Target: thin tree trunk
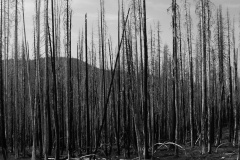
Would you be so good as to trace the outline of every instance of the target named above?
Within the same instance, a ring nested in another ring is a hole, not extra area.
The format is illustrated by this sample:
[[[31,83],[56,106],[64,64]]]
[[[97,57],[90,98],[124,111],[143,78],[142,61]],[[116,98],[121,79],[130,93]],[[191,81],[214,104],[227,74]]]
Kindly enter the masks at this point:
[[[54,115],[55,133],[56,142],[55,151],[55,160],[59,160],[60,150],[59,151],[60,146],[59,141],[60,143],[59,131],[58,114],[58,103],[57,86],[56,72],[55,65],[55,58],[56,54],[55,49],[56,48],[55,43],[55,29],[54,18],[55,20],[54,13],[54,5],[53,0],[51,0],[52,19],[52,47],[49,48],[52,48],[51,53],[51,62],[52,66],[53,80],[53,99]],[[50,34],[49,32],[50,46],[51,44]]]
[[[14,59],[15,64],[14,75],[14,99],[15,115],[15,123],[14,140],[14,145],[15,159],[18,158],[18,126],[19,126],[18,123],[18,0],[16,0],[15,5],[15,52],[14,50],[15,54]]]
[[[194,129],[193,125],[194,125],[193,119],[194,121],[193,114],[193,107],[194,103],[193,90],[193,70],[192,53],[192,30],[191,32],[192,21],[190,13],[190,6],[189,9],[189,13],[186,4],[187,6],[187,1],[185,0],[185,7],[186,15],[187,33],[187,41],[188,45],[189,59],[189,75],[190,73],[189,79],[190,83],[189,98],[189,110],[190,118],[189,116],[190,122],[190,131],[191,147],[195,146],[194,145],[194,136],[193,138],[194,133]]]
[[[178,111],[179,104],[178,97],[178,57],[178,52],[177,35],[177,5],[176,0],[173,0],[172,3],[172,8],[173,14],[172,18],[173,32],[173,52],[174,70],[174,89],[174,105],[175,113],[172,115],[175,116],[175,119],[173,118],[175,121],[175,143],[178,143],[179,139],[178,135],[179,130]],[[178,149],[179,148],[175,147],[175,156],[178,156]]]
[[[225,105],[224,106],[225,100],[225,93],[224,76],[224,43],[223,22],[222,11],[221,6],[218,12],[219,13],[218,16],[219,17],[218,20],[218,48],[219,70],[219,74],[220,92],[220,100],[218,106],[218,120],[217,125],[218,123],[217,135],[217,139],[216,144],[219,145],[222,138],[222,119],[223,111],[222,111]]]
[[[86,73],[85,85],[86,89],[86,104],[87,114],[86,112],[87,116],[87,120],[86,127],[87,127],[86,132],[86,136],[87,136],[86,140],[87,154],[91,153],[90,152],[90,137],[91,139],[90,134],[90,118],[89,107],[90,109],[89,105],[88,92],[88,51],[87,36],[87,14],[85,14],[85,49],[86,67],[85,65]]]
[[[116,135],[117,141],[118,155],[120,155],[120,136],[121,122],[121,118],[120,120],[121,116],[121,62],[119,57],[117,64],[118,62],[118,75],[117,79],[118,87],[118,105],[117,110],[118,110],[117,131],[117,137]],[[118,0],[118,50],[120,50],[119,46],[120,42],[120,37],[121,39],[120,34],[120,0]],[[119,56],[121,57],[120,53],[119,51]]]
[[[7,146],[6,142],[5,127],[5,118],[4,97],[4,80],[3,65],[2,61],[3,62],[2,58],[3,52],[2,47],[3,49],[2,41],[2,37],[3,27],[2,29],[3,23],[2,25],[3,19],[3,13],[2,9],[3,5],[3,0],[1,0],[1,15],[0,37],[0,111],[1,123],[0,121],[1,127],[1,142],[3,158],[5,160],[7,159]]]
[[[146,2],[147,1],[143,0],[143,27],[144,45],[144,106],[143,110],[144,118],[144,157],[145,159],[149,159],[149,155],[148,148],[149,148],[148,141],[148,127],[147,123],[148,115],[148,98],[149,100],[148,93],[148,50],[147,37],[147,33],[146,16]]]
[[[231,48],[230,31],[230,22],[229,11],[227,11],[227,30],[228,34],[227,38],[228,44],[228,62],[229,78],[228,76],[229,80],[229,105],[228,103],[229,109],[229,142],[232,142],[232,135],[234,139],[234,120],[233,115],[234,117],[233,112],[234,114],[233,107],[234,109],[233,104],[233,98],[232,94],[233,96],[232,85],[232,75],[231,58]],[[235,146],[234,140],[233,138],[233,143]]]
[[[238,66],[237,61],[237,54],[238,54],[235,47],[235,20],[233,20],[232,38],[233,42],[233,48],[234,64],[235,80],[234,79],[235,87],[235,97],[236,95],[235,99],[234,106],[234,130],[233,141],[233,145],[238,145],[238,116],[237,118],[238,114],[238,107],[237,109],[238,103],[238,99],[236,98],[237,96],[238,97],[237,79],[238,77],[237,70],[238,72],[237,64]],[[232,93],[232,97],[234,96]]]
[[[207,116],[208,114],[207,119],[207,148],[208,148],[207,152],[210,154],[212,152],[211,145],[212,138],[211,135],[211,129],[212,131],[211,124],[213,123],[212,118],[212,111],[213,105],[211,95],[211,77],[211,27],[211,13],[209,3],[209,1],[207,1],[207,27],[208,41],[207,39],[208,47],[208,91],[207,96],[208,94],[208,99]]]
[[[48,112],[50,107],[50,103],[49,96],[50,98],[49,89],[49,73],[48,62],[49,64],[48,55],[49,50],[48,45],[49,45],[48,38],[48,0],[45,0],[45,90],[44,103],[45,101],[44,108],[44,149],[43,153],[44,155],[44,159],[46,160],[48,159],[48,155],[49,137],[49,132],[51,132],[49,127],[48,124],[51,119],[48,119],[48,115],[51,114]]]
[[[37,45],[35,51],[36,57],[36,65],[35,88],[35,99],[33,111],[33,133],[32,131],[33,136],[33,140],[32,155],[32,160],[34,160],[36,159],[36,155],[37,137],[37,108],[39,113],[40,111],[39,107],[40,103],[40,67],[40,1],[36,0],[36,33]],[[42,138],[41,136],[40,140]],[[40,150],[42,149],[41,147]]]
[[[206,10],[205,12],[206,2],[203,0],[201,1],[202,13],[202,48],[203,46],[202,51],[203,55],[202,64],[202,101],[201,118],[201,142],[202,146],[201,147],[201,153],[204,154],[206,153],[206,125],[205,121],[206,119],[206,115],[207,97],[207,74],[206,65],[207,61],[206,56],[206,39],[207,41],[206,34]]]
[[[67,134],[66,132],[67,140],[67,153],[68,159],[70,159],[71,153],[71,144],[70,144],[71,137],[70,130],[71,132],[70,115],[70,100],[71,95],[70,91],[71,85],[70,87],[70,82],[71,76],[70,78],[71,72],[71,59],[70,50],[69,29],[70,31],[69,25],[70,21],[69,20],[69,1],[67,0],[66,3],[66,37],[67,37],[66,44],[66,56],[67,54],[66,63],[66,126]]]

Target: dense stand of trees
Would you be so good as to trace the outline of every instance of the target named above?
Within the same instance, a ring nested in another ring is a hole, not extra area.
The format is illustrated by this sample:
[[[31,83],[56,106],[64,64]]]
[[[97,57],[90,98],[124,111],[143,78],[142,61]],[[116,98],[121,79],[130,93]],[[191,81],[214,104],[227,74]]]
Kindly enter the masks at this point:
[[[239,84],[238,69],[238,51],[235,28],[235,19],[231,19],[229,12],[224,13],[221,6],[216,6],[209,0],[200,0],[192,4],[188,0],[182,1],[173,0],[168,10],[173,18],[171,24],[173,40],[171,53],[169,45],[162,45],[161,38],[160,22],[153,26],[147,25],[147,2],[143,0],[131,0],[128,5],[123,1],[118,0],[118,30],[117,45],[114,51],[112,37],[108,33],[105,15],[104,0],[100,0],[100,9],[98,25],[98,30],[90,33],[86,13],[84,30],[79,31],[79,37],[77,42],[72,42],[72,12],[70,0],[61,1],[55,0],[35,0],[35,9],[33,37],[33,48],[29,46],[27,36],[24,9],[24,1],[16,0],[12,2],[1,0],[0,53],[0,137],[3,159],[6,160],[10,153],[14,153],[15,158],[31,155],[32,159],[54,157],[58,160],[63,156],[69,157],[79,157],[85,155],[96,155],[109,156],[116,154],[129,157],[133,154],[146,159],[150,158],[158,147],[165,143],[175,146],[175,155],[179,156],[181,146],[201,146],[201,154],[212,153],[211,147],[219,145],[225,141],[223,134],[228,131],[228,141],[235,146],[240,146],[238,138],[239,125],[238,88]],[[197,25],[193,26],[191,4],[196,6]],[[72,51],[73,45],[77,48],[77,54]],[[19,33],[21,25],[23,33]],[[60,35],[63,29],[65,34]],[[195,29],[197,34],[192,34]],[[32,54],[34,59],[29,59]]]

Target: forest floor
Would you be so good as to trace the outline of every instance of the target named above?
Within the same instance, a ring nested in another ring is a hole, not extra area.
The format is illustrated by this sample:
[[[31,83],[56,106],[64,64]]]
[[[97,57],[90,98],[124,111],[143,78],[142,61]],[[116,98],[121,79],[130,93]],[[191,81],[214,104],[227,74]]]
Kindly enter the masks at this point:
[[[207,154],[209,153],[202,155],[201,152],[201,148],[198,144],[192,148],[188,145],[180,145],[184,148],[179,150],[179,157],[175,157],[174,154],[174,149],[170,150],[165,147],[167,149],[156,151],[156,152],[153,159],[160,160],[185,160],[237,160],[238,156],[238,148],[237,146],[235,147],[232,146],[232,143],[229,143],[228,136],[229,138],[229,133],[227,128],[224,128],[223,131],[222,140],[220,145],[218,146],[212,146],[211,149],[212,150],[211,154]],[[239,134],[240,136],[240,131]]]
[[[203,155],[201,153],[201,147],[197,146],[196,145],[193,149],[188,145],[182,145],[183,149],[179,149],[179,156],[177,157],[174,156],[174,149],[172,146],[173,149],[169,149],[169,146],[161,147],[161,149],[155,151],[155,152],[152,159],[155,160],[237,160],[238,153],[238,149],[237,147],[233,147],[232,144],[228,142],[228,135],[227,130],[223,130],[223,139],[220,146],[216,147],[212,147],[212,153]],[[99,155],[97,159],[102,160],[110,159],[115,160],[123,160],[127,159],[122,156],[119,157],[115,155],[113,155],[107,158],[103,155]],[[10,153],[8,159],[6,160],[15,160],[14,155]],[[30,157],[22,158],[18,158],[18,160],[31,160],[30,155],[28,154],[29,156]],[[2,154],[0,148],[0,160],[2,160],[3,159]],[[135,156],[130,157],[132,158],[128,158],[129,160],[132,159],[139,159]],[[80,160],[91,160],[88,158],[83,158]],[[79,160],[79,158],[75,158],[71,160]],[[32,153],[31,152],[29,149],[29,153]],[[40,160],[39,158],[36,160]]]
[[[201,153],[201,148],[199,147],[195,147],[192,149],[189,147],[184,150],[181,150],[179,154],[179,157],[175,157],[174,154],[174,150],[168,151],[170,150],[161,151],[154,154],[154,158],[152,159],[161,160],[170,160],[174,159],[179,160],[222,160],[220,159],[229,160],[236,160],[237,158],[237,150],[239,150],[235,147],[229,146],[230,145],[226,143],[226,145],[222,145],[222,146],[218,148],[216,147],[212,147],[212,153],[203,155]]]
[[[174,150],[165,150],[157,151],[154,155],[153,159],[156,160],[170,160],[174,159],[179,160],[222,160],[220,159],[227,160],[236,160],[237,158],[237,150],[236,146],[235,148],[226,144],[227,145],[222,145],[222,146],[218,148],[214,147],[212,149],[212,154],[208,154],[202,155],[201,152],[201,148],[199,147],[194,147],[193,149],[187,148],[184,150],[186,151],[182,150],[179,153],[179,157],[175,157],[174,154]],[[126,158],[113,156],[114,157],[104,158],[105,157],[100,158],[100,157],[96,159],[101,159],[103,160],[108,159],[119,160],[123,160]],[[14,155],[12,154],[10,154],[8,158],[8,160],[15,160]],[[26,158],[20,158],[17,160],[31,160],[30,156]],[[2,160],[2,155],[0,152],[0,160]],[[83,158],[83,160],[87,160],[90,158]],[[138,159],[136,158],[130,158],[133,159]],[[72,160],[77,160],[76,158]],[[39,160],[41,159],[36,159]]]
[[[192,150],[190,147],[186,147],[185,150],[180,150],[179,153],[179,157],[175,157],[174,154],[174,149],[166,150],[168,149],[163,150],[159,150],[156,152],[155,153],[153,159],[156,160],[202,160],[222,160],[220,159],[227,160],[236,160],[237,158],[237,150],[239,150],[235,147],[232,147],[229,143],[225,143],[225,144],[217,148],[218,147],[212,147],[212,154],[208,154],[202,155],[201,152],[201,148],[199,147],[194,147]],[[122,157],[112,156],[108,158],[104,157],[99,157],[96,159],[103,160],[109,159],[118,160],[124,160],[126,159]],[[12,154],[10,154],[8,158],[8,160],[15,160],[14,155]],[[30,156],[26,158],[20,158],[17,160],[31,160]],[[2,160],[2,155],[0,151],[0,160]],[[89,160],[89,158],[81,158],[84,160]],[[131,159],[137,159],[137,156],[136,158],[132,157]],[[78,160],[76,157],[75,159],[71,159],[74,160]],[[40,160],[39,158],[36,160]]]

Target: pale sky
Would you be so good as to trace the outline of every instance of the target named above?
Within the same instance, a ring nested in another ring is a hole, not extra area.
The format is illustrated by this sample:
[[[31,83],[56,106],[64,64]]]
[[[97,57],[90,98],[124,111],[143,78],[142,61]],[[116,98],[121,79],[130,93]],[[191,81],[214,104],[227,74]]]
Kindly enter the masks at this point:
[[[76,55],[76,48],[77,40],[79,29],[82,29],[84,26],[84,18],[86,12],[88,15],[88,20],[89,42],[91,35],[92,28],[93,26],[94,33],[97,37],[97,29],[98,17],[100,2],[99,0],[71,0],[71,7],[73,11],[72,41],[73,55]],[[161,35],[163,44],[168,44],[171,49],[172,35],[171,26],[171,13],[168,13],[167,10],[171,4],[171,0],[146,0],[147,12],[147,19],[148,29],[150,29],[150,24],[154,29],[154,24],[160,21],[162,34]],[[118,0],[105,0],[105,4],[106,18],[108,29],[108,34],[112,36],[113,44],[117,44],[117,24],[118,4]],[[235,14],[236,22],[236,27],[238,27],[239,22],[240,0],[212,0],[216,7],[221,4],[223,8],[223,15],[226,16],[226,8],[229,8],[230,14],[232,18]],[[25,0],[25,9],[27,29],[27,37],[29,42],[33,41],[32,40],[33,26],[33,17],[35,13],[35,6],[34,4],[35,0]],[[196,0],[190,0],[191,4],[191,11],[192,17],[194,20],[194,24],[193,26],[196,30],[197,19],[195,11]],[[124,0],[125,6],[127,7],[131,0]],[[182,4],[182,0],[177,0],[177,2]],[[239,34],[238,29],[236,29],[237,33],[236,38]]]

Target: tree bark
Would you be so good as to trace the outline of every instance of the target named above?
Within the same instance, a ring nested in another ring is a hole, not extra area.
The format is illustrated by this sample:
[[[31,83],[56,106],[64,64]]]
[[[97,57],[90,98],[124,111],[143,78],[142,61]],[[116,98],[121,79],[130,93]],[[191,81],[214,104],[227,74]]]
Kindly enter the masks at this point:
[[[14,145],[15,159],[18,158],[18,126],[19,126],[18,123],[18,0],[16,0],[15,3],[15,40],[14,38],[15,44],[15,48],[14,55],[15,53],[14,60],[15,65],[14,72],[14,98],[15,116],[15,123],[14,140]]]
[[[3,66],[2,62],[3,62],[2,58],[3,52],[2,47],[3,49],[2,40],[2,34],[3,28],[2,30],[3,14],[3,10],[2,12],[3,4],[2,0],[1,1],[1,11],[0,34],[0,111],[1,123],[0,121],[1,127],[1,136],[0,140],[2,148],[3,159],[6,160],[7,158],[7,146],[6,142],[5,127],[5,118],[4,97],[4,79]]]
[[[144,157],[145,159],[149,159],[150,158],[148,150],[149,146],[148,141],[148,127],[147,123],[148,115],[148,99],[149,101],[148,92],[148,51],[147,36],[147,32],[146,15],[146,2],[147,1],[143,0],[143,28],[144,46],[144,105],[143,109],[144,119]]]

